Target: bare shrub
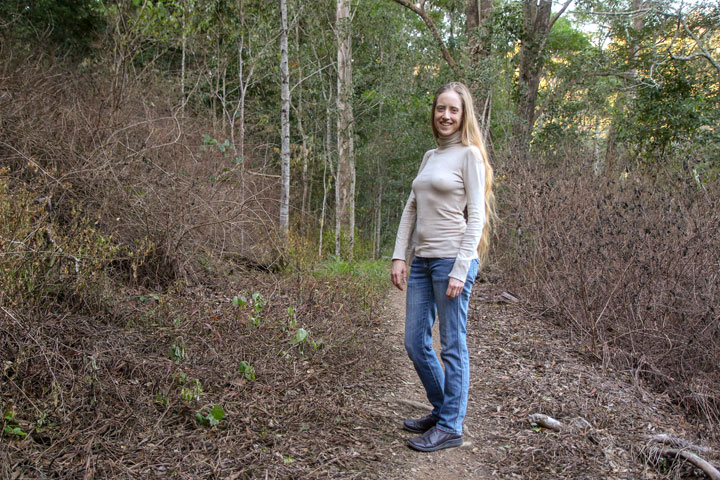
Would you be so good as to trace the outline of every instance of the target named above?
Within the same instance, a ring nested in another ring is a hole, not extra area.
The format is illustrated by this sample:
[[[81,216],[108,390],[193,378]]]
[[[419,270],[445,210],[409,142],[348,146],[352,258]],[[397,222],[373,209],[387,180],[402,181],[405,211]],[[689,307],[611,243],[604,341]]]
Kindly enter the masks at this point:
[[[592,156],[576,153],[557,160],[554,167],[530,166],[511,161],[500,191],[505,222],[501,227],[502,260],[513,281],[537,310],[553,317],[586,346],[588,351],[604,362],[634,369],[637,376],[647,379],[657,389],[668,392],[679,404],[716,424],[720,414],[720,313],[716,311],[720,290],[720,201],[715,186],[704,185],[666,173],[651,177],[637,172],[595,176],[587,159]]]
[[[124,86],[122,102],[113,97],[113,79],[107,74],[72,75],[47,58],[8,60],[0,80],[0,157],[10,176],[39,198],[46,198],[53,218],[62,223],[74,217],[73,210],[81,209],[80,214],[113,240],[119,249],[109,266],[111,271],[134,284],[150,288],[164,288],[178,280],[193,282],[201,280],[204,269],[216,267],[219,260],[230,255],[266,264],[273,262],[274,208],[277,179],[253,168],[252,160],[239,161],[228,148],[211,141],[215,133],[204,131],[202,119],[181,118],[166,92],[154,91],[152,86],[136,82]]]

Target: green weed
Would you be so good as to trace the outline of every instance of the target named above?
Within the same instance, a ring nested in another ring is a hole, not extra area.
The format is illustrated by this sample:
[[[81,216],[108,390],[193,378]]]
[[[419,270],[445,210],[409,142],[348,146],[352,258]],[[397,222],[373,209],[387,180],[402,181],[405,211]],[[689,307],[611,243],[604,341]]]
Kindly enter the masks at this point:
[[[214,405],[210,411],[206,416],[200,411],[196,412],[195,417],[196,421],[201,425],[206,426],[215,426],[219,424],[222,420],[226,418],[226,413],[221,405]]]
[[[256,376],[255,375],[255,368],[246,361],[241,361],[238,368],[239,373],[243,374],[245,378],[249,381],[255,380]]]

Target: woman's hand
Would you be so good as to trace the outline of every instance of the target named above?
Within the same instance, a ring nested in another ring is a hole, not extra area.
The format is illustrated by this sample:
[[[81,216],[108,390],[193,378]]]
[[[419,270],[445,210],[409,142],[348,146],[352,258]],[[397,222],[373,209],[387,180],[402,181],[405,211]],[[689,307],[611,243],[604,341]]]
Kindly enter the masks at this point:
[[[450,299],[457,297],[462,291],[464,287],[464,282],[450,276],[448,288],[446,292],[446,296]]]
[[[406,282],[407,278],[407,274],[406,261],[399,259],[394,259],[392,262],[391,274],[391,278],[392,282],[399,290],[403,291],[403,286]]]

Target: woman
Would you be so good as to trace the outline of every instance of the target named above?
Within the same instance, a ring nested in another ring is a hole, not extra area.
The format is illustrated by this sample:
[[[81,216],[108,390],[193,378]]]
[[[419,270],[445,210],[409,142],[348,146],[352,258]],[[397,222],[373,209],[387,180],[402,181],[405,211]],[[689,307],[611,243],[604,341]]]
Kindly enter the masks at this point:
[[[471,94],[465,84],[453,82],[441,87],[434,96],[431,119],[433,133],[438,147],[425,153],[400,222],[393,256],[391,280],[400,291],[407,280],[405,346],[426,391],[427,397],[433,408],[430,414],[420,419],[405,420],[404,429],[423,435],[407,441],[410,447],[420,451],[432,451],[462,445],[462,426],[466,411],[469,382],[469,359],[466,341],[467,312],[472,288],[480,262],[487,254],[490,232],[490,221],[494,216],[493,175],[475,115]],[[432,327],[438,313],[444,371],[432,347]],[[417,240],[414,246],[414,258],[408,280],[405,257],[414,231]]]

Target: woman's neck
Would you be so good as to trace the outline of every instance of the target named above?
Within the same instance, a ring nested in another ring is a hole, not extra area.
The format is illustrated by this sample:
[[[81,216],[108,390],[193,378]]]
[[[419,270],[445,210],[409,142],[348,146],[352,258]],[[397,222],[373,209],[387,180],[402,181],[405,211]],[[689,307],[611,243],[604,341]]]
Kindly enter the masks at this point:
[[[437,140],[438,147],[441,149],[447,148],[458,145],[462,144],[461,134],[460,129],[454,133],[450,135],[446,136],[438,135]]]

